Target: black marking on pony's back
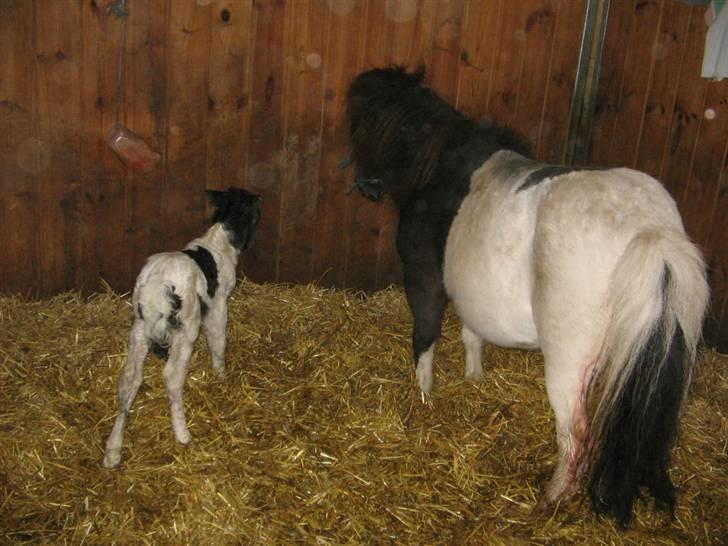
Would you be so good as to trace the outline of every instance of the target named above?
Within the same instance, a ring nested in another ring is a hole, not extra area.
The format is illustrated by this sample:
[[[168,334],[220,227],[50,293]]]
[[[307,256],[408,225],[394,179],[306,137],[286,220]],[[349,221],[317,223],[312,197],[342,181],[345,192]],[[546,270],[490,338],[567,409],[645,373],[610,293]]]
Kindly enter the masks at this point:
[[[218,271],[216,263],[211,253],[204,247],[198,246],[193,249],[185,249],[182,252],[192,258],[204,275],[207,283],[207,292],[209,297],[213,298],[216,292],[218,285]]]
[[[143,308],[141,304],[142,303],[138,303],[136,308],[137,314],[138,319],[143,320],[144,320]]]
[[[631,374],[627,378],[621,395],[615,404],[614,413],[610,415],[601,439],[596,460],[591,465],[588,489],[593,510],[598,514],[612,515],[623,528],[630,524],[634,501],[641,497],[640,488],[645,486],[654,498],[657,509],[669,511],[674,517],[675,489],[668,474],[671,449],[677,433],[679,410],[688,378],[687,361],[688,355],[683,331],[677,322],[667,352],[663,353],[663,330],[666,318],[663,313],[648,342],[640,354]],[[663,298],[670,280],[669,269],[665,268]]]
[[[548,165],[529,173],[523,183],[517,190],[519,192],[534,186],[547,179],[573,172],[588,170],[595,170],[587,167],[552,165]]]
[[[205,302],[202,298],[203,297],[198,297],[199,301],[200,309],[202,317],[205,317],[209,309],[208,305]]]

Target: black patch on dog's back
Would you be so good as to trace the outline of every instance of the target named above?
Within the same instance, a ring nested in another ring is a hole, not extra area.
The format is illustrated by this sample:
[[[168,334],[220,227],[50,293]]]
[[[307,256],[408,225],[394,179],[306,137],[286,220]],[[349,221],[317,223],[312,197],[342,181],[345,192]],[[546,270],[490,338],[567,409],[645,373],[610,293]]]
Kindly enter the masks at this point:
[[[525,180],[517,190],[518,191],[522,191],[534,186],[547,179],[577,171],[592,170],[591,168],[574,166],[554,165],[549,165],[533,171],[527,175]]]
[[[216,292],[218,285],[218,271],[216,263],[211,253],[203,247],[197,246],[196,248],[183,250],[182,252],[192,258],[203,273],[207,282],[207,292],[209,297],[213,298]]]
[[[208,305],[205,302],[201,297],[198,297],[199,301],[200,309],[202,317],[205,317],[209,309]]]
[[[174,288],[171,288],[168,293],[171,309],[169,316],[167,317],[167,321],[171,329],[178,329],[181,324],[178,317],[179,310],[181,309],[182,301],[179,295],[175,294]]]

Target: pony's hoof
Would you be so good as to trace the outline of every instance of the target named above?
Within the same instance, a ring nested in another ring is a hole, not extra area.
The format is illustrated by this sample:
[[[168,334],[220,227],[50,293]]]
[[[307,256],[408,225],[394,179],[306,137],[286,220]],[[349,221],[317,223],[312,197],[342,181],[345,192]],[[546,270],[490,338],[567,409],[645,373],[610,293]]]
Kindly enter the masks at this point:
[[[219,368],[214,368],[213,371],[216,377],[221,380],[225,379],[226,373],[225,367],[224,366]]]
[[[536,504],[533,508],[532,513],[535,515],[544,515],[550,512],[553,506],[553,502],[549,501],[545,495],[542,495]]]
[[[108,469],[115,468],[120,463],[121,455],[121,448],[116,448],[114,449],[110,449],[106,451],[103,461],[103,466]]]
[[[464,378],[469,381],[476,382],[482,382],[484,379],[484,374],[482,370],[466,370]]]
[[[424,369],[418,368],[416,371],[416,376],[418,385],[420,389],[423,393],[428,394],[432,390],[433,382],[433,375],[431,370]]]

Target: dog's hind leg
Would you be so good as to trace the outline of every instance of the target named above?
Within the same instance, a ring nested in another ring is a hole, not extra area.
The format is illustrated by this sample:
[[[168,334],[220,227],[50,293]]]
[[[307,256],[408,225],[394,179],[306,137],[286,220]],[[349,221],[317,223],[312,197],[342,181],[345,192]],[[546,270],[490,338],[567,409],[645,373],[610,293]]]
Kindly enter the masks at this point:
[[[188,366],[192,353],[194,340],[197,336],[197,332],[189,333],[179,332],[174,337],[169,353],[169,358],[163,369],[163,376],[170,404],[171,420],[172,426],[176,440],[182,444],[188,444],[191,438],[186,422],[182,396]]]
[[[220,301],[214,301],[203,320],[203,327],[207,337],[209,350],[211,355],[213,370],[218,377],[222,378],[225,374],[226,324],[227,326],[227,303],[225,299]]]

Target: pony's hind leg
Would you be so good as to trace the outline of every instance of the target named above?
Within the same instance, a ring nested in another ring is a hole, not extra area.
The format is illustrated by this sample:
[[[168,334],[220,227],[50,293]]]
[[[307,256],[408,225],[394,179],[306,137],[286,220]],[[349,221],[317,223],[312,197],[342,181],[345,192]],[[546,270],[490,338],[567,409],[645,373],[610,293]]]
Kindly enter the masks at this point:
[[[465,349],[466,357],[465,378],[475,381],[479,381],[483,379],[482,358],[482,351],[483,339],[478,335],[463,324],[462,331],[462,339]]]
[[[143,321],[137,318],[132,327],[129,337],[129,348],[126,363],[118,382],[118,402],[119,412],[112,431],[107,439],[103,464],[105,468],[113,468],[120,462],[124,431],[130,410],[143,378],[143,366],[149,347],[143,331]]]
[[[546,356],[545,374],[547,394],[555,416],[558,451],[558,461],[552,477],[545,491],[545,502],[550,503],[570,496],[578,490],[582,478],[581,471],[584,461],[588,424],[585,400],[585,395],[591,372],[591,359],[587,357],[573,361],[563,357],[555,361],[552,355]]]

